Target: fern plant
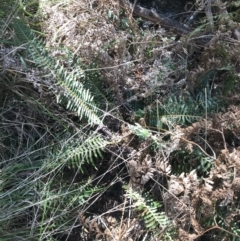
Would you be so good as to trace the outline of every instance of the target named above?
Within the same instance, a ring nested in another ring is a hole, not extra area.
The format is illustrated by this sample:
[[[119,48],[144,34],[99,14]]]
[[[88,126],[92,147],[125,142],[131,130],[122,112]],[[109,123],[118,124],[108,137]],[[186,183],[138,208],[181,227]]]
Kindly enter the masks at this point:
[[[146,121],[148,126],[155,127],[159,129],[163,129],[168,128],[175,125],[188,125],[201,118],[205,115],[205,112],[213,113],[217,111],[219,106],[219,102],[214,98],[210,94],[208,89],[207,92],[207,97],[204,92],[200,92],[195,98],[187,92],[185,96],[180,97],[174,96],[169,97],[165,102],[161,103],[156,102],[155,108],[146,109]],[[207,105],[207,110],[205,109]]]
[[[8,150],[4,154],[1,164],[0,177],[0,193],[1,197],[0,206],[0,232],[1,240],[25,239],[38,240],[57,240],[58,233],[62,234],[75,228],[76,217],[77,211],[90,199],[92,195],[102,190],[97,185],[93,186],[91,177],[83,177],[81,183],[75,181],[75,176],[79,171],[86,172],[86,165],[94,167],[94,160],[101,157],[101,153],[108,143],[100,136],[89,130],[88,125],[101,124],[100,110],[95,103],[92,95],[84,84],[85,73],[80,62],[71,63],[71,58],[67,67],[61,61],[54,60],[41,39],[36,38],[32,30],[19,19],[14,19],[13,24],[15,31],[15,35],[8,43],[17,46],[25,47],[25,51],[21,50],[18,54],[28,68],[30,63],[24,60],[30,57],[35,63],[31,65],[34,69],[36,65],[49,74],[46,78],[52,79],[47,82],[50,90],[55,90],[58,102],[65,104],[68,109],[76,114],[81,120],[80,124],[86,128],[81,130],[62,120],[61,113],[55,106],[53,112],[37,100],[29,96],[24,92],[19,92],[13,83],[8,89],[9,93],[4,100],[4,105],[12,103],[6,98],[12,95],[17,107],[12,111],[1,110],[8,124],[8,114],[12,118],[19,118],[20,128],[15,124],[16,128],[1,126],[9,135],[1,135],[1,142],[8,146]],[[65,176],[65,168],[70,166],[71,172],[75,172],[74,177]],[[30,83],[23,91],[32,91]],[[26,79],[22,82],[19,76],[17,84],[26,83]],[[31,113],[29,118],[23,119]]]
[[[99,136],[93,136],[90,138],[84,138],[81,140],[75,140],[72,145],[70,144],[66,145],[63,149],[62,151],[62,155],[57,155],[58,157],[58,162],[56,163],[61,163],[67,166],[72,169],[78,169],[82,172],[84,172],[83,168],[86,163],[89,164],[94,165],[94,163],[93,159],[95,158],[102,157],[101,153],[104,149],[108,143],[108,142],[104,140]]]
[[[160,230],[165,231],[170,224],[170,221],[164,212],[159,212],[160,207],[161,209],[161,205],[160,203],[149,198],[144,198],[140,193],[135,191],[131,188],[125,188],[126,190],[126,197],[133,200],[133,203],[132,207],[140,214],[140,217],[144,217],[143,218],[147,229],[151,231],[156,235],[159,234],[159,230],[161,232]],[[165,232],[165,237],[169,237],[168,238],[164,240],[172,240],[170,231]]]
[[[90,199],[92,195],[96,194],[102,190],[98,185],[93,186],[90,176],[87,180],[82,179],[81,183],[76,182],[68,176],[64,178],[64,166],[71,166],[71,168],[79,168],[83,170],[86,163],[93,164],[93,160],[101,155],[101,151],[105,144],[98,135],[86,138],[78,139],[72,137],[70,145],[64,135],[58,136],[54,141],[55,149],[48,143],[53,141],[47,139],[39,149],[35,149],[30,152],[26,149],[24,154],[13,156],[13,158],[1,162],[0,183],[0,224],[2,231],[0,228],[0,235],[2,240],[13,240],[14,237],[30,238],[32,240],[49,240],[46,238],[51,238],[58,233],[64,233],[71,229],[76,218],[76,211]],[[35,141],[28,137],[27,141],[30,147]],[[42,149],[45,149],[45,155],[42,154]],[[28,222],[21,222],[22,219],[28,220]],[[14,230],[11,234],[7,230]],[[32,133],[27,134],[32,135]]]
[[[182,172],[188,173],[195,169],[197,169],[198,173],[204,174],[206,175],[212,167],[214,163],[212,158],[211,160],[211,158],[204,155],[200,150],[196,149],[194,149],[192,153],[189,153],[185,150],[178,150],[173,152],[171,158],[172,171],[174,175],[184,173]]]
[[[100,124],[101,121],[97,113],[99,110],[93,100],[93,97],[88,89],[86,89],[81,81],[85,76],[83,69],[78,65],[74,66],[73,70],[68,70],[58,61],[54,61],[50,56],[50,54],[46,48],[41,40],[36,38],[33,33],[23,22],[18,19],[14,19],[13,24],[15,32],[14,43],[18,45],[24,44],[27,50],[31,57],[39,67],[43,67],[44,69],[48,69],[56,80],[56,86],[61,86],[58,90],[59,93],[56,93],[58,102],[64,103],[69,110],[75,112],[81,120],[85,116],[90,124]]]

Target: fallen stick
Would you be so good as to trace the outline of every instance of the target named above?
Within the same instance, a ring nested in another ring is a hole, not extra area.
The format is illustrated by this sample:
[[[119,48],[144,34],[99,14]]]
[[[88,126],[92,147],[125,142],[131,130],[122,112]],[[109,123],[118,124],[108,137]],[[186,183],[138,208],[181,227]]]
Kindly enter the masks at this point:
[[[156,24],[160,24],[161,26],[165,28],[170,29],[174,32],[181,35],[182,34],[187,34],[191,32],[191,28],[188,27],[176,21],[162,15],[152,10],[147,9],[139,6],[140,5],[136,5],[133,10],[133,14],[137,16],[141,17],[147,20],[151,21]]]

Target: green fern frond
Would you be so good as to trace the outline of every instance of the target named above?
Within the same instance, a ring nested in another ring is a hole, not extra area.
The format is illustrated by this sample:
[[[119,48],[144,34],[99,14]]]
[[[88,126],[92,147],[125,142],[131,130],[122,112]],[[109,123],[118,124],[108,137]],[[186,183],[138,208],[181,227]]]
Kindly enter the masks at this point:
[[[160,122],[165,124],[170,123],[174,124],[175,123],[181,123],[179,124],[186,123],[191,123],[196,120],[201,118],[201,116],[186,114],[182,113],[184,114],[174,114],[176,115],[172,114],[166,115],[161,116]],[[160,123],[159,125],[161,125]],[[158,125],[157,127],[159,127]],[[183,111],[184,113],[184,110]]]
[[[66,165],[73,169],[77,168],[83,172],[83,165],[86,163],[94,165],[93,158],[103,157],[102,156],[102,152],[108,143],[108,142],[104,140],[99,136],[93,136],[93,137],[83,140],[82,140],[80,145],[78,144],[77,146],[75,145],[71,147],[68,146],[65,150],[62,151],[64,155],[60,155],[59,161],[62,163],[66,163]]]
[[[172,153],[171,162],[172,169],[172,173],[175,175],[179,175],[184,172],[188,173],[195,169],[200,173],[206,175],[208,174],[214,164],[213,159],[209,158],[211,157],[207,157],[198,149],[193,149],[192,153],[187,152],[189,151],[183,150],[177,150]]]
[[[194,92],[195,92],[197,96],[199,94],[197,93],[204,92],[204,88],[209,88],[210,79],[211,81],[216,74],[217,74],[217,69],[210,69],[210,70],[203,74],[199,80],[197,80],[198,84],[195,89]]]
[[[134,202],[133,207],[142,214],[145,222],[146,227],[150,230],[155,231],[160,228],[163,229],[169,224],[169,220],[167,216],[162,212],[161,213],[157,210],[161,207],[160,203],[149,199],[145,199],[141,194],[135,191],[130,188],[126,188],[126,196],[129,198],[133,199]]]
[[[13,25],[15,34],[14,39],[16,41],[14,41],[16,45],[20,45],[25,44],[33,40],[34,39],[34,35],[31,29],[20,20],[16,18],[14,18],[13,21]]]
[[[158,104],[156,105],[156,109],[148,110],[146,118],[147,124],[150,126],[157,126],[158,130],[164,128],[167,124],[167,126],[175,124],[179,124],[184,125],[189,124],[202,117],[201,113],[200,112],[199,107],[196,102],[190,97],[186,99],[182,97],[178,98],[174,96],[168,99],[165,103]]]
[[[63,67],[58,64],[56,67],[57,75],[57,80],[60,85],[63,89],[63,93],[59,95],[58,94],[57,100],[58,102],[62,102],[64,103],[67,99],[67,103],[66,107],[71,111],[76,112],[80,118],[81,120],[84,115],[88,118],[90,124],[99,124],[102,122],[101,121],[97,115],[97,108],[93,101],[93,97],[89,91],[90,90],[87,90],[79,80],[79,79],[83,77],[83,73],[79,72],[77,72],[74,70],[71,72],[67,72]]]
[[[173,96],[169,98],[166,102],[156,105],[156,109],[147,110],[147,114],[146,119],[148,126],[157,126],[158,129],[161,129],[166,126],[179,124],[182,125],[188,125],[201,118],[206,114],[206,110],[208,114],[218,111],[220,103],[218,102],[216,98],[212,97],[209,88],[204,92],[199,92],[198,95],[194,98],[188,93],[183,97],[179,97]]]
[[[61,87],[60,94],[57,94],[57,101],[66,104],[67,109],[76,112],[81,120],[84,116],[88,118],[89,124],[100,124],[101,122],[97,114],[98,109],[93,101],[93,97],[87,88],[86,90],[82,82],[85,76],[83,70],[78,66],[72,70],[68,70],[59,62],[54,61],[50,56],[49,52],[44,45],[42,41],[36,38],[31,30],[23,23],[19,20],[15,18],[14,23],[15,32],[18,44],[22,43],[27,45],[27,50],[34,61],[41,67],[50,71],[57,81],[57,85]]]

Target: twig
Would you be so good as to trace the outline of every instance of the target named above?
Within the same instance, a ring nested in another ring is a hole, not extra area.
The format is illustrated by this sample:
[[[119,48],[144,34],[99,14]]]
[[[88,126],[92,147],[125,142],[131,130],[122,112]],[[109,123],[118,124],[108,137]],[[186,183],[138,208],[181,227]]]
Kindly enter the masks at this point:
[[[204,154],[213,159],[215,158],[211,156],[205,151],[204,151],[202,147],[196,143],[188,140],[182,137],[180,137],[181,140],[188,143],[192,144],[198,147]]]
[[[211,1],[213,0],[206,0],[206,4],[205,11],[206,16],[209,22],[211,32],[215,31],[214,30],[213,15],[212,16],[211,5]]]
[[[138,0],[135,0],[133,5],[131,13],[130,18],[132,18],[133,12]]]

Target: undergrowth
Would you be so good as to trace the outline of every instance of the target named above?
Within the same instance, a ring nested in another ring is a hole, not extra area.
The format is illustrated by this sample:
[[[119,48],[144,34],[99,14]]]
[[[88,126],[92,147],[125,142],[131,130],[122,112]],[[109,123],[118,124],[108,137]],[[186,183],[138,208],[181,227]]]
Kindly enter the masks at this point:
[[[240,236],[239,211],[239,125],[240,111],[237,105],[228,106],[228,101],[236,105],[239,85],[239,59],[236,53],[240,46],[224,32],[224,26],[219,26],[219,32],[213,34],[208,44],[197,42],[193,44],[208,24],[204,24],[176,42],[160,28],[139,29],[139,19],[135,20],[127,1],[84,1],[78,2],[69,0],[68,2],[22,1],[10,1],[15,6],[11,9],[5,0],[0,15],[2,25],[0,39],[0,120],[0,234],[1,240],[41,240],[45,241],[70,240],[141,241],[146,240],[237,240]],[[222,3],[218,1],[219,6],[211,8],[217,16]],[[206,21],[211,21],[206,9]],[[196,0],[194,8],[201,8]]]

